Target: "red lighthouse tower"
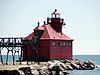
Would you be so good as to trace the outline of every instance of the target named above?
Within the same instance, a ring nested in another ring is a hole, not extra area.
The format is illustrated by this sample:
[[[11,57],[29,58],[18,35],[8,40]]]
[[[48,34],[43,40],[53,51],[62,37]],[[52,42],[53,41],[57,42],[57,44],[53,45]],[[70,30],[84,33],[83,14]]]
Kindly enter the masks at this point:
[[[34,32],[33,32],[26,37],[25,39],[28,39],[29,41],[33,41],[32,47],[29,46],[27,49],[23,49],[23,60],[29,59],[30,60],[34,59],[38,57],[38,58],[47,59],[72,59],[72,41],[74,41],[62,32],[62,27],[64,24],[64,19],[60,18],[60,13],[57,13],[57,12],[56,8],[55,10],[52,14],[51,12],[51,18],[47,18],[47,25],[44,21],[44,25],[40,26],[39,27],[39,23],[38,25],[34,30]]]

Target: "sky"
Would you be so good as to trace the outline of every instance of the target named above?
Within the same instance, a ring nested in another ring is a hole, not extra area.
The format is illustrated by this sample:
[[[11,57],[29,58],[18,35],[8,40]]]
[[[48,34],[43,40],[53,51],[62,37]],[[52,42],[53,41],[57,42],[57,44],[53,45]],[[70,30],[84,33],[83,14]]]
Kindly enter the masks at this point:
[[[73,54],[99,54],[100,56],[100,0],[0,0],[0,37],[25,37],[30,34],[37,25],[38,20],[40,23],[40,25],[43,25],[43,21],[46,21],[47,17],[51,17],[51,13],[55,10],[53,9],[57,9],[60,14],[61,12],[61,18],[64,18],[64,20],[66,24],[67,25],[63,27],[63,32],[71,38],[74,39],[73,44]],[[5,52],[6,51],[3,51],[3,55]]]

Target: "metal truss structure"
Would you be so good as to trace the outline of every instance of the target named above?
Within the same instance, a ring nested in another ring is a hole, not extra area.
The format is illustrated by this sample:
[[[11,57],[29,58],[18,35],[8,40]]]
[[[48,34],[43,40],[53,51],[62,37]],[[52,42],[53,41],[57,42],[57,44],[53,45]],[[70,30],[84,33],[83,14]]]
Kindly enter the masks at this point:
[[[10,51],[12,53],[13,63],[14,65],[15,58],[15,54],[18,53],[19,61],[20,59],[20,63],[21,65],[22,54],[22,50],[20,49],[26,46],[26,44],[22,43],[22,40],[25,38],[19,38],[21,37],[16,38],[10,37],[11,38],[7,37],[9,38],[0,38],[0,56],[2,64],[3,64],[2,51],[5,47],[7,50],[6,64],[8,64],[8,56]],[[21,55],[19,55],[19,53],[21,50]]]

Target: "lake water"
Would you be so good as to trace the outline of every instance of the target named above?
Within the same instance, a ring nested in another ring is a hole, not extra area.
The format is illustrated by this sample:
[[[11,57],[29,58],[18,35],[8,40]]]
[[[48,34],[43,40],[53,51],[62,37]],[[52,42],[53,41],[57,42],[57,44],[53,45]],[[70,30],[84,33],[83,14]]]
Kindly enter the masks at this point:
[[[70,71],[72,70],[67,70],[68,73],[70,73],[70,75],[100,75],[100,68],[97,68],[93,70],[74,70]],[[74,55],[73,58],[75,59],[79,59],[85,61],[92,60],[96,65],[100,65],[100,55]],[[13,60],[11,55],[9,55],[8,61],[12,61]],[[3,55],[3,61],[6,61],[6,55]],[[16,60],[18,60],[18,56],[16,54]],[[0,58],[0,60],[1,60],[1,59]]]

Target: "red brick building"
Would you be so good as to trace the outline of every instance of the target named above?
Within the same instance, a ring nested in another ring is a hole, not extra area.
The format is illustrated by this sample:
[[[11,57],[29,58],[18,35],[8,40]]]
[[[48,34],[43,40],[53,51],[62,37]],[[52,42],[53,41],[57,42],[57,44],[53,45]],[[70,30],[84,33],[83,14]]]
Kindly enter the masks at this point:
[[[72,41],[74,41],[62,32],[62,27],[64,24],[64,19],[60,18],[60,13],[57,13],[56,9],[51,15],[51,18],[47,18],[47,24],[45,21],[44,24],[45,25],[39,26],[39,22],[38,25],[34,30],[34,32],[33,32],[26,37],[26,39],[33,41],[31,40],[34,39],[37,37],[38,37],[38,41],[39,40],[37,44],[39,45],[37,47],[37,45],[34,47],[28,47],[27,49],[23,49],[23,60],[36,58],[39,57],[37,58],[50,59],[72,59]],[[35,52],[31,52],[34,50],[35,50]]]

